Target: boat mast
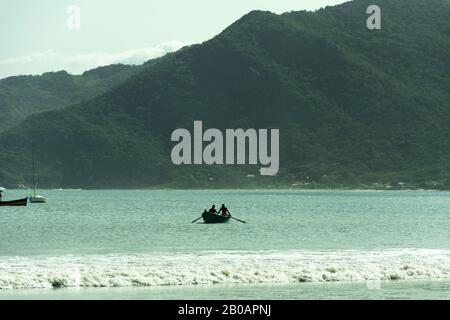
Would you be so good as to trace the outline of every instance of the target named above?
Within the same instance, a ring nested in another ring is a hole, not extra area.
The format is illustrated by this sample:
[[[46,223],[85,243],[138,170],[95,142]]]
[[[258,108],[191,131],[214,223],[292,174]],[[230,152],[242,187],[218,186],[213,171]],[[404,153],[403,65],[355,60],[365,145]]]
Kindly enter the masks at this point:
[[[35,167],[34,150],[34,143],[32,140],[32,175],[33,193],[33,197],[36,197],[36,190]]]

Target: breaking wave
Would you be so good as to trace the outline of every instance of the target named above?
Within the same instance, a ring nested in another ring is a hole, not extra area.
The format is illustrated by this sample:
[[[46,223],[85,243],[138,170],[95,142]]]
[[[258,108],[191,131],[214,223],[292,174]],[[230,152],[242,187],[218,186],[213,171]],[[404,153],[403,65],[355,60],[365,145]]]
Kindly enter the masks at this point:
[[[203,252],[192,254],[80,255],[20,257],[0,257],[0,289],[38,288],[82,287],[170,286],[224,284],[283,284],[308,282],[430,279],[450,279],[450,250],[406,249],[393,249],[378,251],[358,251],[354,250],[332,251],[266,251],[244,252],[238,251],[216,252]]]

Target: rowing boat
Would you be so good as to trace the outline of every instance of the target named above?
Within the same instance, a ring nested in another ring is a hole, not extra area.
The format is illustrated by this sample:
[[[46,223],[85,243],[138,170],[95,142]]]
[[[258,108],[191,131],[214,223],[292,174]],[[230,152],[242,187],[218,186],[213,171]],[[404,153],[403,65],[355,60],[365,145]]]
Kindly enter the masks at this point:
[[[202,215],[202,216],[204,223],[208,224],[227,223],[231,218],[231,216],[225,216],[217,214],[210,213],[208,212],[204,212]]]

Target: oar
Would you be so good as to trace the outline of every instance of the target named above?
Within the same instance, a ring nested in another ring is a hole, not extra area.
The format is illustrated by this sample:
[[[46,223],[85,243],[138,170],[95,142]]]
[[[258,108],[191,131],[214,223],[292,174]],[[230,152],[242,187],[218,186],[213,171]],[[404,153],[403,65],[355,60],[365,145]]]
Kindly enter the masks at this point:
[[[194,223],[202,218],[203,217],[199,217],[199,218],[191,222]]]
[[[231,216],[230,215],[231,218],[238,221],[242,223],[247,223],[245,221],[235,218]]]

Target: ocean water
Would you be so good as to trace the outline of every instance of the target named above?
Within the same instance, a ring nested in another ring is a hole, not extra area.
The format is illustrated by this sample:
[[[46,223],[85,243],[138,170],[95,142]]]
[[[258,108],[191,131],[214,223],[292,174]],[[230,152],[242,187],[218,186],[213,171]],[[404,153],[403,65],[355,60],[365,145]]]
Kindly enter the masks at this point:
[[[217,299],[450,299],[450,192],[395,191],[389,192],[361,191],[171,191],[110,191],[44,190],[43,194],[49,198],[48,204],[30,204],[26,208],[0,207],[0,299],[181,299],[186,298]],[[227,224],[211,225],[191,222],[212,204],[226,203],[234,217],[248,222],[231,221]],[[19,198],[27,195],[25,191],[13,190],[6,193],[5,198]]]

